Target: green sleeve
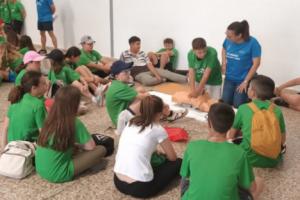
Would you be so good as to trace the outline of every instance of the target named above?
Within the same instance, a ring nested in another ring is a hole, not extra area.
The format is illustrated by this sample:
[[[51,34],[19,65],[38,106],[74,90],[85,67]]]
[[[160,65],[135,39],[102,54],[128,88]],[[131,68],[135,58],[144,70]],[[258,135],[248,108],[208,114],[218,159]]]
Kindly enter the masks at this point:
[[[134,100],[136,97],[138,93],[137,92],[135,89],[126,85],[127,86],[123,88],[125,89],[119,91],[116,95],[117,98],[121,100],[128,101]]]
[[[278,116],[279,122],[281,133],[286,133],[286,130],[284,118],[282,113],[280,109],[281,108],[277,108],[278,110],[278,112],[279,116],[278,114],[279,118]]]
[[[176,69],[178,64],[178,56],[179,54],[177,49],[173,48],[172,53],[173,51],[172,61],[172,65],[173,69]]]
[[[86,66],[91,62],[89,58],[88,60],[88,57],[82,53],[81,53],[79,61],[77,62],[77,66],[85,65]]]
[[[73,82],[80,79],[80,75],[75,71],[69,67],[64,67],[64,70],[66,74],[68,82],[69,83],[71,84]]]
[[[189,152],[188,154],[189,150],[189,146],[191,145],[188,145],[188,146],[184,154],[184,155],[181,167],[180,172],[181,177],[186,177],[186,178],[190,177],[190,163]]]
[[[238,179],[239,185],[239,186],[245,189],[249,189],[250,188],[252,183],[254,180],[254,175],[252,167],[250,164],[246,155],[246,153],[245,152],[241,161],[241,167],[239,175],[239,181]]]
[[[213,70],[214,68],[219,67],[220,67],[220,65],[219,61],[217,57],[217,54],[215,53],[211,53],[213,54],[209,55],[207,62],[207,66],[205,66]]]
[[[75,132],[76,132],[75,137],[75,142],[79,144],[83,144],[87,143],[90,139],[91,141],[91,136],[84,124],[77,118],[76,117],[75,128],[76,129]]]
[[[189,68],[195,68],[195,65],[194,67],[195,63],[194,54],[192,50],[190,50],[188,54],[188,64]]]
[[[41,105],[40,105],[36,108],[35,117],[35,121],[38,128],[42,128],[44,123],[44,121],[46,117],[46,111],[43,100],[41,103]]]
[[[237,130],[240,130],[242,127],[242,111],[243,113],[242,108],[243,107],[239,108],[235,116],[234,122],[233,124],[233,128]]]
[[[50,70],[48,74],[48,78],[52,84],[56,83],[56,79],[57,81],[55,74],[53,70]]]
[[[98,52],[94,50],[93,53],[97,59],[97,61],[101,61],[101,60],[103,56]]]

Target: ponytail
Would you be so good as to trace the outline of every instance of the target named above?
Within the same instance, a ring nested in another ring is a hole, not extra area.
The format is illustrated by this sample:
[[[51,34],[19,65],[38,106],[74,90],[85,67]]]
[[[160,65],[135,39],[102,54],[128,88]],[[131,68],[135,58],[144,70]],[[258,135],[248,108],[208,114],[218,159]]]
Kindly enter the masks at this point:
[[[140,115],[135,117],[131,120],[130,121],[130,126],[133,124],[137,126],[141,126],[140,132],[142,132],[147,126],[152,125],[157,114],[162,112],[163,108],[163,103],[162,99],[154,95],[151,95],[146,97],[141,101],[140,110]]]
[[[245,20],[244,20],[240,22],[243,28],[242,27],[243,31],[243,34],[242,35],[244,40],[247,41],[249,38],[250,37],[249,26],[248,22]]]
[[[232,31],[237,35],[241,34],[244,41],[250,40],[249,39],[250,35],[249,26],[248,22],[245,20],[244,20],[240,22],[237,21],[230,24],[227,29]]]
[[[33,71],[30,71],[26,72],[22,79],[21,84],[20,86],[15,86],[17,87],[12,88],[8,96],[8,101],[12,102],[11,103],[11,104],[19,102],[23,97],[25,93],[30,93],[33,86],[37,86],[36,87],[39,85],[40,79],[42,76],[43,75],[39,72]]]
[[[12,104],[19,102],[22,98],[25,93],[23,87],[21,86],[15,86],[17,87],[13,87],[10,91],[8,97],[8,101]]]

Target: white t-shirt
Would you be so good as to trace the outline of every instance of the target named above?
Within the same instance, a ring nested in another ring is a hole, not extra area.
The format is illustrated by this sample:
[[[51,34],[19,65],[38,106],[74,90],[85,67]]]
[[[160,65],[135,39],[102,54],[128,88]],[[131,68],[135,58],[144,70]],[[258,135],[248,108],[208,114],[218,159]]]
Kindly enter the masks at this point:
[[[117,134],[120,135],[121,135],[124,129],[128,123],[134,116],[133,112],[127,109],[124,110],[120,113],[118,117],[117,128]]]
[[[156,149],[157,145],[165,140],[168,136],[165,130],[161,125],[157,124],[153,124],[151,128],[151,126],[146,127],[142,132],[138,132],[142,128],[134,125],[127,125],[123,131],[120,139],[114,168],[114,172],[127,176],[135,180],[143,182],[150,182],[153,178],[153,170],[150,161],[153,153]]]

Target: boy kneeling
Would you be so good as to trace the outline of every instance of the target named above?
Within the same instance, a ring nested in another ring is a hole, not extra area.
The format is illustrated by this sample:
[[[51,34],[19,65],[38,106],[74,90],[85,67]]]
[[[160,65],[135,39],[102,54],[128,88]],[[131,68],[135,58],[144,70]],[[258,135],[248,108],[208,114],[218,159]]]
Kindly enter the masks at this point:
[[[214,199],[223,200],[228,199],[232,200],[243,199],[251,199],[252,194],[255,198],[260,193],[261,187],[255,180],[252,168],[248,161],[246,152],[240,147],[231,143],[228,143],[226,139],[226,134],[232,125],[234,118],[234,111],[230,106],[223,103],[218,103],[211,106],[208,115],[208,126],[209,132],[207,140],[194,141],[189,144],[185,152],[180,174],[183,178],[182,185],[182,190],[184,193],[181,199]]]

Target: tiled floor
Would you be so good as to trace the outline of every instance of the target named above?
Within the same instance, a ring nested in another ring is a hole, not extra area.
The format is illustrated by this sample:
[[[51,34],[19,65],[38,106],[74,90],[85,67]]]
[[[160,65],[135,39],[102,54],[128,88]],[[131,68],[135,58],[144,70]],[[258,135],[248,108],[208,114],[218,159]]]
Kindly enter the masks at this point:
[[[83,176],[78,178],[71,182],[62,184],[52,184],[42,180],[39,176],[34,173],[29,177],[23,180],[16,180],[0,177],[0,200],[6,200],[19,199],[25,200],[30,199],[34,200],[39,199],[95,199],[100,200],[104,199],[108,200],[127,199],[132,199],[131,197],[123,195],[116,190],[113,184],[113,175],[112,170],[114,162],[114,155],[107,159],[107,165],[105,169],[94,173],[87,173]],[[284,114],[287,127],[287,151],[284,162],[281,166],[276,169],[256,169],[255,172],[265,179],[265,187],[264,191],[260,197],[261,200],[300,200],[300,151],[298,151],[300,140],[300,113],[295,112],[287,109],[283,109]],[[109,128],[111,124],[106,113],[105,108],[97,108],[91,105],[89,113],[81,117],[82,120],[86,125],[91,133],[99,132],[114,136],[113,131]],[[205,138],[207,134],[206,125],[191,119],[187,118],[178,121],[170,126],[177,126],[184,127],[190,134],[192,139]],[[3,83],[0,87],[0,123],[2,124],[8,105],[7,99],[7,95],[11,85]],[[165,192],[153,199],[169,200],[172,199],[179,199],[179,189],[177,181]],[[185,148],[186,144],[182,143],[175,143],[176,152],[181,156]]]

